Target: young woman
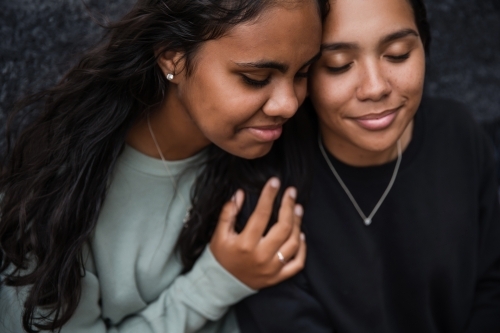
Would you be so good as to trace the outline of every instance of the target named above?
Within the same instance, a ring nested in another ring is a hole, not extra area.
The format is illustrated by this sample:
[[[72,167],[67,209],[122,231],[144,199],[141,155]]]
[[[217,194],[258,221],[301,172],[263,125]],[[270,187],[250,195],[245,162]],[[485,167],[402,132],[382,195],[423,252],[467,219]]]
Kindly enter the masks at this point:
[[[423,1],[417,0],[334,0],[324,26],[321,59],[313,66],[310,82],[310,110],[316,112],[318,132],[313,139],[313,180],[309,204],[305,208],[303,226],[308,242],[308,253],[304,271],[292,279],[247,298],[238,308],[238,319],[243,332],[339,332],[362,333],[500,332],[500,213],[495,177],[495,166],[488,140],[461,105],[452,102],[422,98],[426,53],[430,38]]]
[[[326,4],[319,0],[276,1],[268,0],[237,1],[203,0],[163,1],[142,0],[119,22],[111,26],[105,43],[86,55],[55,88],[26,100],[24,111],[41,112],[36,121],[21,133],[7,155],[0,182],[1,202],[0,242],[1,250],[0,331],[17,333],[22,331],[101,332],[224,332],[237,330],[233,316],[217,322],[232,304],[262,288],[284,280],[301,269],[305,256],[305,244],[300,235],[301,206],[296,203],[297,191],[291,187],[285,191],[275,226],[263,236],[280,184],[276,177],[267,182],[254,212],[242,233],[235,233],[233,223],[244,198],[239,190],[225,206],[210,244],[191,256],[198,260],[184,268],[176,252],[177,237],[183,228],[183,219],[209,222],[204,211],[190,209],[190,188],[201,167],[209,173],[218,157],[205,149],[213,143],[220,149],[244,159],[254,159],[266,154],[281,133],[283,124],[292,116],[305,97],[308,68],[320,52],[321,15]],[[187,236],[177,244],[181,248],[192,240]],[[233,193],[224,193],[227,202]],[[215,186],[210,191],[220,197]]]

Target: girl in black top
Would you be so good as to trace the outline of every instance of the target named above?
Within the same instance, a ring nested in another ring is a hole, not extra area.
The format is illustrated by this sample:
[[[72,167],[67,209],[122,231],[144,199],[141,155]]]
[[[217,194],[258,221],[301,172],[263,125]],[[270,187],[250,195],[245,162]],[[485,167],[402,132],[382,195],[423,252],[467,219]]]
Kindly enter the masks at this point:
[[[423,2],[415,0],[337,0],[333,2],[324,27],[322,58],[313,67],[309,88],[311,104],[304,106],[317,113],[318,131],[313,137],[313,174],[312,188],[303,223],[307,239],[308,251],[305,270],[294,278],[251,297],[238,306],[239,323],[243,332],[384,332],[500,332],[500,215],[494,161],[488,140],[461,105],[447,101],[422,99],[425,68],[425,52],[428,48],[430,37]]]

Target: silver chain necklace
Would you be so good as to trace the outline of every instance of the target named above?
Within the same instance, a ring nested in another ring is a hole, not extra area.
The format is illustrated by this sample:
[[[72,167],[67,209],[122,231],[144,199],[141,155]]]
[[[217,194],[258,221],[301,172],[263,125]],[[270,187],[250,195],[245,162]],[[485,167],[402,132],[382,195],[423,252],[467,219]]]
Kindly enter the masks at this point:
[[[320,135],[318,135],[318,141],[319,147],[324,158],[331,170],[335,177],[338,181],[344,190],[362,219],[366,226],[368,226],[372,223],[372,219],[382,204],[386,197],[390,191],[395,181],[401,162],[402,158],[402,154],[400,138],[397,142],[398,156],[395,168],[391,179],[385,191],[372,211],[368,217],[366,217],[351,193],[345,184],[340,177],[336,170],[327,156]]]
[[[187,225],[187,221],[189,220],[192,207],[191,205],[188,205],[188,202],[180,192],[178,192],[177,182],[176,182],[164,157],[157,141],[154,133],[151,126],[150,121],[149,114],[147,114],[147,120],[148,128],[157,150],[159,154],[165,168],[174,187],[175,192],[173,193],[177,193],[185,205],[186,206],[188,207],[185,215],[183,221],[184,226],[186,227]]]

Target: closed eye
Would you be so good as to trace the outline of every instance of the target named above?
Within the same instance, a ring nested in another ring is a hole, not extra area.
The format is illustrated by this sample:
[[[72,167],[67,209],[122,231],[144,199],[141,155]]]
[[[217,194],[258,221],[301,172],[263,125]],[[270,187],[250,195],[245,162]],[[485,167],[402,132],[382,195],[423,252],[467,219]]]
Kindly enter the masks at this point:
[[[252,79],[247,76],[243,74],[241,74],[242,77],[244,82],[248,85],[252,87],[260,88],[266,86],[270,81],[270,77],[265,78],[267,79],[262,80],[258,80]]]
[[[386,57],[390,60],[394,62],[401,62],[409,58],[410,54],[410,52],[407,53],[402,55],[392,56],[387,55]]]
[[[326,66],[326,67],[329,72],[337,74],[342,73],[348,70],[352,65],[352,63],[349,63],[343,66],[337,67]]]

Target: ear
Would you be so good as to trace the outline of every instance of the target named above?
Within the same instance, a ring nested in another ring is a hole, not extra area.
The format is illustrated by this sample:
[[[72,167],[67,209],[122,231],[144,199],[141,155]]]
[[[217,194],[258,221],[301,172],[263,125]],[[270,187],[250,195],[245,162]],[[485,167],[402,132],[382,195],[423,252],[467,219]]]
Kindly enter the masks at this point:
[[[158,58],[157,62],[165,77],[169,74],[175,75],[173,79],[168,81],[177,82],[177,78],[184,72],[184,60],[182,52],[172,51],[167,51],[160,54]]]

